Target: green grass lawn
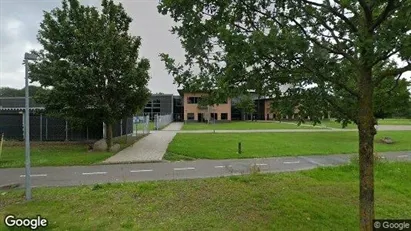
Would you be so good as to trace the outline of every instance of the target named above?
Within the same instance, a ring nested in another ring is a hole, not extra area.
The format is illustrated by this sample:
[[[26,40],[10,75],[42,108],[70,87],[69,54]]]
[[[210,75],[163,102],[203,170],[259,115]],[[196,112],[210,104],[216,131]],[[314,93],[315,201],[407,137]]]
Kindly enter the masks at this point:
[[[394,119],[388,118],[390,119],[379,119],[378,121],[379,125],[411,125],[411,119]]]
[[[378,122],[379,125],[411,125],[411,119],[395,119],[389,118],[387,119],[379,119]],[[321,122],[320,126],[324,126],[334,128],[342,128],[342,126],[340,123],[336,122],[333,120],[325,120]],[[348,124],[346,128],[349,129],[357,129],[357,127],[356,125],[352,123],[353,124]]]
[[[250,133],[246,134],[236,133],[229,133],[223,134],[219,133],[205,134],[177,134],[169,146],[165,158],[169,160],[188,159],[220,159],[243,158],[286,156],[324,154],[356,153],[358,150],[358,132],[341,132],[279,133]],[[376,136],[375,148],[377,152],[390,151],[398,151],[411,150],[411,131],[380,131]],[[379,143],[379,139],[386,136],[391,137],[396,143],[391,145]],[[237,154],[238,141],[242,143],[242,154]]]
[[[138,131],[140,131],[144,129],[144,124],[140,123],[138,123],[137,126]],[[149,122],[149,130],[154,130],[155,128],[154,122]]]
[[[75,165],[87,165],[99,162],[111,156],[114,153],[104,152],[87,152],[88,145],[84,144],[53,144],[47,143],[45,144],[33,144],[31,147],[31,162],[32,166],[52,166]],[[23,143],[22,145],[10,146],[4,146],[2,156],[0,159],[0,168],[20,167],[24,167],[25,153],[25,148]]]
[[[317,125],[320,126],[326,126],[326,127],[342,129],[343,128],[341,123],[339,123],[334,120],[325,120],[320,122],[322,123]],[[352,123],[351,124],[347,124],[347,126],[343,129],[357,129],[357,125]]]
[[[31,162],[32,166],[51,166],[88,165],[98,163],[115,154],[110,152],[88,152],[88,144],[87,144],[56,142],[32,142],[31,147]],[[25,153],[25,149],[24,142],[5,142],[0,160],[0,168],[24,167]],[[126,148],[141,137],[129,137],[123,136],[114,138],[112,142],[119,143],[122,149]]]
[[[3,217],[10,213],[20,217],[34,217],[38,215],[48,219],[50,225],[46,230],[222,230],[358,230],[359,221],[358,216],[358,168],[355,164],[332,168],[323,168],[293,173],[263,174],[204,179],[115,184],[104,184],[99,187],[91,186],[40,188],[33,188],[33,202],[24,202],[24,190],[14,190],[0,194],[0,230],[4,230]],[[375,218],[394,219],[411,217],[411,163],[381,163],[376,166],[375,177]]]
[[[153,122],[149,122],[149,130],[151,131],[155,130],[155,123]],[[137,123],[137,128],[140,132],[141,131],[144,129],[144,124],[140,123],[138,125]],[[164,128],[164,127],[168,126],[167,124],[166,126],[160,127],[159,131],[160,130]]]
[[[295,124],[290,124],[291,122],[282,123],[274,122],[261,122],[241,121],[233,121],[235,122],[219,123],[213,124],[201,123],[193,122],[184,124],[182,130],[241,130],[264,129],[321,129],[320,127],[316,127],[310,126],[312,124],[307,124],[304,126],[298,126]]]

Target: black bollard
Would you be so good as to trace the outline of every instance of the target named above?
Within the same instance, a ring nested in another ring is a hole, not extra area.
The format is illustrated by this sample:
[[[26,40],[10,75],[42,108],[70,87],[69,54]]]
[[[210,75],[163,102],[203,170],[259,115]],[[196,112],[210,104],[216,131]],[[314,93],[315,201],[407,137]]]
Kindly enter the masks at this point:
[[[238,154],[241,154],[241,142],[239,142],[238,145]]]

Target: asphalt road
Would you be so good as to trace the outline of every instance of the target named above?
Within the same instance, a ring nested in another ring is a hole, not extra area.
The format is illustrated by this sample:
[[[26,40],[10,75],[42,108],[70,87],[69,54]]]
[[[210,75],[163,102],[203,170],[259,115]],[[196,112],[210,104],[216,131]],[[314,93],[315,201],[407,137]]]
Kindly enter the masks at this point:
[[[254,169],[258,168],[262,173],[275,172],[283,172],[305,170],[315,168],[319,166],[325,166],[340,165],[349,162],[353,155],[343,154],[333,155],[285,157],[250,159],[210,160],[206,160],[171,162],[106,165],[59,167],[38,167],[32,168],[32,183],[33,187],[51,186],[63,186],[88,185],[100,183],[117,182],[129,182],[199,178],[215,177],[247,174]],[[24,185],[24,168],[12,168],[10,169],[0,169],[0,185],[3,186],[11,184],[20,184],[20,187]],[[382,154],[387,160],[394,161],[411,161],[411,152],[391,152]]]

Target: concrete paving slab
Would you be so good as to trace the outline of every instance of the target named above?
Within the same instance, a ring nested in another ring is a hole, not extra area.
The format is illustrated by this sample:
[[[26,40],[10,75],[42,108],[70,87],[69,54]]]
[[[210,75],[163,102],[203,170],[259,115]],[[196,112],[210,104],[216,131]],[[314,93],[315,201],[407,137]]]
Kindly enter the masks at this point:
[[[162,130],[167,132],[152,132],[148,135],[135,143],[131,146],[119,152],[113,156],[102,162],[107,164],[118,163],[146,162],[161,161],[167,149],[168,145],[173,139],[177,133],[176,131],[180,130],[184,123],[172,123]]]

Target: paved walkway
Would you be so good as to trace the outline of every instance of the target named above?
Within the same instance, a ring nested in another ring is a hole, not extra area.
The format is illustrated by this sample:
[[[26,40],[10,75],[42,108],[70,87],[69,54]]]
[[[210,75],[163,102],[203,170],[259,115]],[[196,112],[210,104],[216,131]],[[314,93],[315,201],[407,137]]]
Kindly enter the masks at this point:
[[[146,162],[161,161],[167,149],[168,145],[173,139],[177,132],[176,131],[180,130],[183,124],[184,123],[172,123],[162,130],[170,132],[152,132],[140,140],[135,143],[131,146],[119,152],[113,156],[102,162],[104,163],[123,163],[142,162]]]
[[[55,167],[34,167],[31,174],[32,184],[35,187],[48,186],[60,186],[91,185],[99,183],[118,182],[129,182],[159,180],[170,180],[196,178],[202,178],[226,176],[248,174],[257,168],[263,173],[267,173],[297,171],[311,169],[321,166],[334,166],[349,163],[354,154],[340,154],[336,155],[324,155],[302,156],[246,159],[206,160],[187,161],[152,163],[124,164],[100,165],[89,166]],[[15,184],[20,187],[24,187],[24,168],[12,168],[10,169],[0,169],[0,186]],[[403,152],[388,152],[380,154],[390,161],[411,161],[411,151]]]

